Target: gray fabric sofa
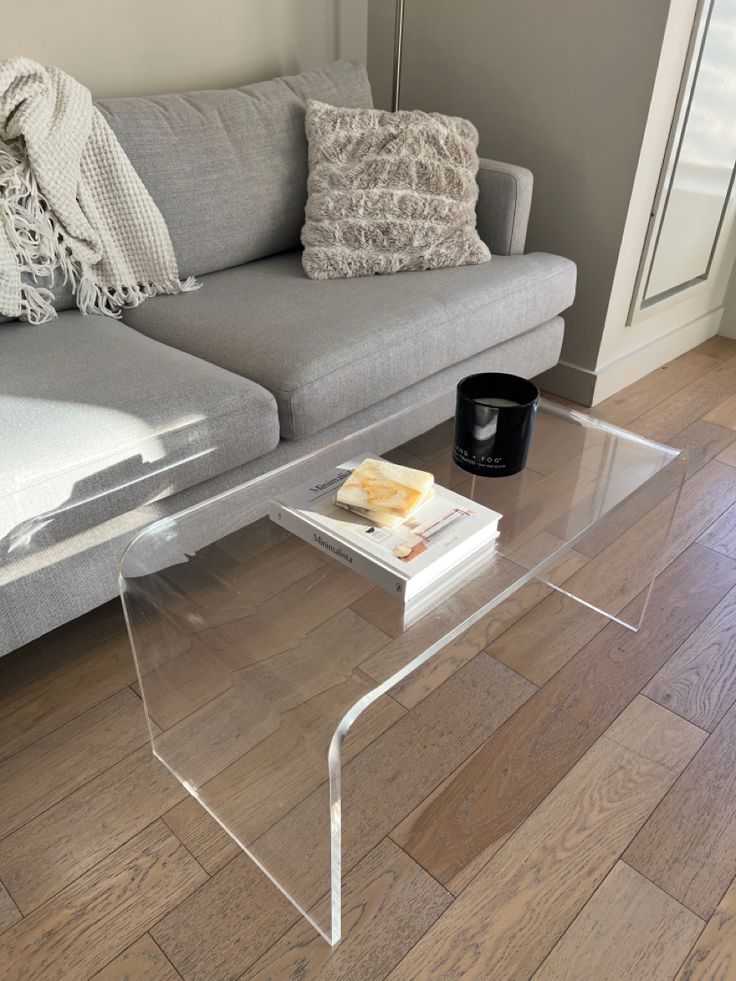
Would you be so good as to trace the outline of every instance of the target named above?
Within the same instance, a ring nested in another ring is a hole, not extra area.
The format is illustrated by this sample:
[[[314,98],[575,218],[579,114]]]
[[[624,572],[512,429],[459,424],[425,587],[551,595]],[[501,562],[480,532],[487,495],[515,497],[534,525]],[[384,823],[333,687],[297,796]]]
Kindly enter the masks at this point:
[[[307,98],[355,107],[372,105],[364,67],[340,62],[323,69],[236,89],[154,97],[108,99],[98,103],[168,222],[182,275],[198,275],[203,285],[198,292],[152,299],[125,313],[122,321],[80,316],[66,290],[57,289],[58,319],[45,325],[0,323],[0,428],[3,446],[0,521],[0,653],[7,652],[112,598],[117,592],[116,562],[126,543],[147,524],[343,438],[339,448],[325,451],[320,467],[366,448],[381,452],[450,416],[458,378],[478,370],[503,370],[532,377],[557,363],[564,328],[560,315],[574,298],[575,266],[568,260],[548,254],[523,254],[533,184],[530,172],[511,165],[482,160],[479,178],[478,227],[494,256],[488,265],[320,283],[304,277],[298,247],[306,196],[307,157],[303,123]]]

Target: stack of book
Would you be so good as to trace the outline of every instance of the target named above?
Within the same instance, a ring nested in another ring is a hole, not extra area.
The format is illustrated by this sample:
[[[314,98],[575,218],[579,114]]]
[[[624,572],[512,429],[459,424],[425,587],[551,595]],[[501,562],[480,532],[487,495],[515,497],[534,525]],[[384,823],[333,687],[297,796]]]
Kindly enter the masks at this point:
[[[435,483],[432,474],[390,463],[377,456],[357,461],[350,461],[315,479],[289,491],[271,502],[269,511],[271,519],[405,601],[414,600],[427,589],[453,578],[461,565],[474,563],[493,550],[501,515]]]

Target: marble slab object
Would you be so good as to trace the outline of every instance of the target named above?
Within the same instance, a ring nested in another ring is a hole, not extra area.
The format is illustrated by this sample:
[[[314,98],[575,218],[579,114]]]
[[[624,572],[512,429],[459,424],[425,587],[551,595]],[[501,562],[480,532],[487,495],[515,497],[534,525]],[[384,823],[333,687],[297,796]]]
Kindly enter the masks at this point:
[[[406,518],[425,501],[432,490],[435,478],[430,473],[375,459],[365,459],[353,472],[340,488],[336,497],[337,503],[352,508],[373,512],[386,512]]]

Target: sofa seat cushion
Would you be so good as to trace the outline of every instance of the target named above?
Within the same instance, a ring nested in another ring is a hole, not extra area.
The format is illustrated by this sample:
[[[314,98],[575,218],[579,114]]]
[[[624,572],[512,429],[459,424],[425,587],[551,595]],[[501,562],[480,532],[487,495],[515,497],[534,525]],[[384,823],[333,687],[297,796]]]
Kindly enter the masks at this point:
[[[123,314],[127,323],[150,336],[256,381],[276,395],[283,438],[293,439],[310,435],[445,368],[522,333],[554,317],[573,302],[576,266],[568,260],[543,253],[494,258],[487,264],[362,279],[313,281],[304,276],[298,251],[206,276],[199,292],[155,298]]]
[[[274,396],[250,380],[154,341],[107,317],[83,316],[76,311],[60,314],[57,320],[39,326],[14,322],[0,326],[0,431],[3,435],[0,477],[3,499],[1,539],[6,553],[59,540],[143,504],[173,494],[271,451],[280,439]]]

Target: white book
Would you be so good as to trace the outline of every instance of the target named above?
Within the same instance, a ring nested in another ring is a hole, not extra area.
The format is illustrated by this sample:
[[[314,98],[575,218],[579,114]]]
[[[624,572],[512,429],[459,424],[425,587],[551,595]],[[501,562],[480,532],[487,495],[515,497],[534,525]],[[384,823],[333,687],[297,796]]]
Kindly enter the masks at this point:
[[[411,600],[471,557],[475,561],[481,551],[492,552],[501,515],[496,512],[443,487],[435,485],[433,496],[397,527],[378,527],[367,518],[346,510],[335,503],[336,491],[362,460],[353,460],[284,493],[270,503],[269,512],[271,519],[299,537],[324,551],[393,594]]]
[[[496,550],[484,547],[451,569],[438,580],[433,581],[428,587],[408,601],[404,601],[402,607],[402,629],[407,629],[437,608],[444,602],[452,598],[457,592],[482,575],[487,575],[493,566]]]

